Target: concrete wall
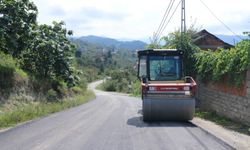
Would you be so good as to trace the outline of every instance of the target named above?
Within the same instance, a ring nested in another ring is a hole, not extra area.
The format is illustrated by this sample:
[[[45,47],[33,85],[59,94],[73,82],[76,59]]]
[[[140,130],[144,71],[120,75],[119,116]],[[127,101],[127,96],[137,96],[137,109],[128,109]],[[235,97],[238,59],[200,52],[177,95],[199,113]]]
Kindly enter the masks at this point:
[[[229,118],[238,122],[240,122],[244,124],[250,125],[250,69],[246,74],[246,79],[245,83],[241,89],[240,88],[238,92],[235,92],[235,88],[234,90],[225,90],[225,88],[220,88],[223,86],[215,86],[210,84],[206,84],[199,82],[198,83],[198,89],[197,98],[198,106],[203,110],[207,110],[214,111],[218,114]]]

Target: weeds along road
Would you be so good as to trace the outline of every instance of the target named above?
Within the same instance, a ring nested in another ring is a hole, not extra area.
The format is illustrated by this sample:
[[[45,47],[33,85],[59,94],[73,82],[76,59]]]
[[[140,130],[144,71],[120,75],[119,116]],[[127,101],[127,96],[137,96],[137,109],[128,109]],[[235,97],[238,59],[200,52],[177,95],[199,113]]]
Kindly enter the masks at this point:
[[[232,148],[212,135],[203,131],[203,130],[188,122],[184,123],[172,122],[144,123],[141,118],[141,100],[138,98],[129,97],[125,95],[114,93],[110,93],[94,90],[97,96],[96,100],[90,102],[81,106],[61,112],[53,114],[47,117],[35,120],[4,132],[0,133],[0,149],[3,150],[230,150]],[[101,81],[91,84],[89,87],[93,89]]]

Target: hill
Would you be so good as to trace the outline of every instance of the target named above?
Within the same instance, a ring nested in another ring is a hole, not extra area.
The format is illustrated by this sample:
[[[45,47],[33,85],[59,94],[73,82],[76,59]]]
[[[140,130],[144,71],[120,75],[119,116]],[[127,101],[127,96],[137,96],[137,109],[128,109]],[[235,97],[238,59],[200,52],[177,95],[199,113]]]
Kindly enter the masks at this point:
[[[233,35],[216,35],[217,37],[228,43],[232,45],[234,45],[241,41],[239,38],[239,37],[243,39],[248,39],[248,36],[238,36],[240,37]]]
[[[95,36],[91,35],[92,36],[84,36],[77,39],[82,41],[93,44],[97,44],[106,47],[113,47],[115,49],[125,49],[129,50],[134,51],[138,49],[143,49],[145,48],[147,44],[144,42],[136,40],[132,41],[120,41],[115,39],[104,37]]]

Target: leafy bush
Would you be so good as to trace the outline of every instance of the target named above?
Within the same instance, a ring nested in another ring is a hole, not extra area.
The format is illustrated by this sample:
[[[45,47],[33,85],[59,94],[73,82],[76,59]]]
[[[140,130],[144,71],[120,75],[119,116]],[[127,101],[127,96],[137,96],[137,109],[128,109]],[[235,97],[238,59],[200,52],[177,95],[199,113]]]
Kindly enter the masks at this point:
[[[195,54],[196,60],[196,68],[198,72],[199,77],[203,80],[206,81],[210,80],[215,82],[220,81],[223,77],[228,76],[230,81],[232,81],[234,85],[239,86],[244,78],[244,72],[249,68],[250,64],[250,41],[248,40],[244,40],[237,44],[235,48],[229,49],[231,50],[220,49],[214,52],[212,51],[199,51],[199,52]]]
[[[78,85],[82,90],[86,90],[87,88],[87,84],[88,82],[86,78],[82,77],[81,77],[80,81],[77,83],[77,87]]]
[[[132,68],[126,68],[128,69],[118,70],[113,70],[109,72],[110,78],[105,81],[102,86],[103,90],[109,91],[113,91],[125,93],[133,93],[132,84],[137,81],[137,79],[135,75],[136,73],[134,69]]]
[[[140,96],[141,94],[141,84],[139,80],[138,80],[132,84],[132,92],[133,90],[132,94],[135,96]]]
[[[107,80],[102,84],[104,85],[102,85],[104,90],[107,91],[116,91],[116,82],[112,80]]]
[[[58,95],[56,91],[52,89],[51,89],[47,92],[46,97],[48,102],[54,102],[58,101]]]
[[[9,68],[13,70],[15,70],[16,66],[17,68],[16,62],[11,55],[7,54],[4,53],[0,51],[0,59],[1,57],[0,62],[0,66],[5,66],[3,67]]]
[[[71,88],[74,93],[75,94],[79,94],[83,92],[83,89],[79,87],[75,86]]]
[[[27,78],[27,74],[21,69],[19,67],[17,64],[17,62],[12,56],[8,54],[4,54],[3,52],[0,52],[0,84],[0,88],[4,89],[8,89],[13,87],[14,85],[14,81],[18,79],[16,78]]]

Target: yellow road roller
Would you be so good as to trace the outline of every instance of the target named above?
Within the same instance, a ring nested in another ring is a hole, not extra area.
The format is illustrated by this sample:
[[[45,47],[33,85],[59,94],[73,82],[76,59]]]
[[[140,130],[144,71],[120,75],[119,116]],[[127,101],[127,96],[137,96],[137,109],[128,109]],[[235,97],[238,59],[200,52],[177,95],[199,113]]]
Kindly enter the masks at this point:
[[[196,83],[192,77],[188,76],[184,76],[183,72],[183,51],[174,49],[149,49],[138,51],[138,78],[140,79],[141,83],[142,109],[143,117],[143,121],[185,121],[192,120],[195,112],[195,97]]]

